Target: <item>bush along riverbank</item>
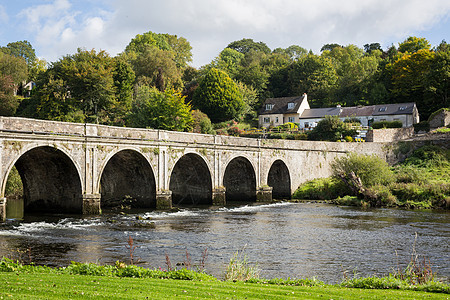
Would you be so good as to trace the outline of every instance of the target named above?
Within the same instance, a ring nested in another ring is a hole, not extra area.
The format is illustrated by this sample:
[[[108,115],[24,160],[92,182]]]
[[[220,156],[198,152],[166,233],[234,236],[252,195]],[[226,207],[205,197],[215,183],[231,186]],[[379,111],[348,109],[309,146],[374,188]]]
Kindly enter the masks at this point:
[[[380,207],[429,208],[450,209],[450,150],[431,145],[417,149],[403,162],[393,167],[389,167],[386,162],[375,156],[361,155],[354,153],[349,154],[345,157],[336,159],[332,164],[333,177],[327,178],[319,178],[303,184],[294,192],[293,199],[318,200],[327,200],[333,204],[369,207]]]

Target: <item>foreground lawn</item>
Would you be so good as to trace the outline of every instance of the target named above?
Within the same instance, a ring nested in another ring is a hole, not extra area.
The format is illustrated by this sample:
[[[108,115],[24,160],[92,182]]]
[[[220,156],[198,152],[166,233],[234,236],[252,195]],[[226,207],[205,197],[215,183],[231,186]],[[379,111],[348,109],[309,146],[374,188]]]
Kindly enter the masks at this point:
[[[310,287],[294,286],[284,286],[264,284],[254,284],[239,282],[203,281],[195,281],[140,278],[126,278],[57,274],[0,272],[0,299],[146,299],[171,299],[175,298],[188,299],[313,299],[450,299],[450,294],[429,293],[413,291],[356,289],[337,287],[331,285]]]

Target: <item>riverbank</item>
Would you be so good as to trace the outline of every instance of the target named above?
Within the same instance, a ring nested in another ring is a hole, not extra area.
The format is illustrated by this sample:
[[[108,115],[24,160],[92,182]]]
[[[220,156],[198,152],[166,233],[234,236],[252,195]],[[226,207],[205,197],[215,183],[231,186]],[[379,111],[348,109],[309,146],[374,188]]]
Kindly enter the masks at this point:
[[[112,274],[103,276],[89,275],[105,268],[92,264],[75,264],[75,267],[59,268],[54,269],[40,266],[24,266],[3,259],[0,264],[0,298],[25,299],[76,299],[80,298],[107,299],[164,299],[180,297],[185,298],[208,299],[214,298],[221,299],[315,299],[323,298],[332,299],[378,299],[382,298],[397,299],[416,299],[420,298],[435,299],[448,299],[450,291],[449,285],[433,282],[423,285],[411,285],[406,282],[392,277],[360,279],[356,281],[350,280],[339,285],[328,285],[316,280],[285,280],[277,279],[271,280],[257,279],[244,282],[220,281],[209,275],[184,269],[168,272],[157,270],[147,270],[139,267],[128,265],[110,266],[105,269],[111,270],[115,268],[122,271],[120,278]],[[156,278],[148,278],[143,274],[151,274],[156,274]]]
[[[383,171],[384,183],[370,183],[370,178],[378,178],[382,173],[378,170],[372,170],[368,163],[374,157],[366,157],[354,154],[349,156],[347,161],[338,162],[348,167],[347,174],[342,173],[331,177],[314,179],[303,184],[294,192],[293,199],[312,200],[325,200],[329,203],[343,205],[367,207],[396,207],[412,209],[450,209],[450,150],[436,146],[428,145],[415,150],[401,163]],[[373,164],[374,168],[381,168],[381,162]],[[369,179],[365,182],[364,176]]]

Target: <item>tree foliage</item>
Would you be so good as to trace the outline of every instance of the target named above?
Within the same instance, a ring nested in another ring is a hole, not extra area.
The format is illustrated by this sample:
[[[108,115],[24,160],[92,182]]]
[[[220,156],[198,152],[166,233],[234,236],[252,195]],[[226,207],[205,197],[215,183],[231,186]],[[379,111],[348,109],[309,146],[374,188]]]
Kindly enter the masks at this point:
[[[310,140],[321,141],[334,141],[332,142],[338,141],[342,138],[346,136],[351,136],[355,134],[350,128],[349,124],[343,122],[336,116],[325,116],[310,133],[308,137]]]
[[[193,97],[193,106],[198,109],[207,114],[213,122],[220,122],[232,119],[238,117],[244,107],[244,103],[241,95],[235,82],[224,72],[214,68],[212,68],[202,79],[199,84],[199,86],[196,90]]]
[[[158,89],[143,85],[138,87],[135,101],[133,103],[131,113],[128,118],[128,124],[134,127],[138,127],[160,129],[178,131],[187,131],[191,130],[193,123],[193,118],[191,114],[191,110],[190,105],[186,104],[184,100],[184,96],[172,89],[168,89],[164,91],[159,91]]]
[[[424,38],[412,37],[413,36],[409,37],[404,41],[400,43],[399,44],[398,51],[404,53],[414,53],[420,50],[430,50],[431,46],[429,42],[429,41]]]
[[[244,38],[244,39],[237,41],[231,42],[226,48],[234,49],[235,50],[241,53],[245,54],[252,50],[255,51],[264,52],[262,53],[268,54],[271,52],[270,48],[263,42],[257,42],[253,41],[253,39]]]
[[[360,178],[364,187],[370,187],[378,184],[385,185],[391,182],[395,178],[386,161],[375,155],[370,155],[358,154],[353,152],[345,156],[335,159],[331,164],[332,171],[335,178],[341,179],[343,178],[349,180],[351,179],[351,173],[353,172],[356,176]]]

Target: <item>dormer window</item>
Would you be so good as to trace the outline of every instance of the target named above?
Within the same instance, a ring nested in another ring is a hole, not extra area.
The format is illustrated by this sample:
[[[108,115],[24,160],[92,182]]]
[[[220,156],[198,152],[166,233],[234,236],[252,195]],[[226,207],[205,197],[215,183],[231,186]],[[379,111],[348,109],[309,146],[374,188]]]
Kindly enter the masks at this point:
[[[289,103],[288,104],[288,109],[293,109],[295,107],[295,103],[291,102]]]
[[[266,110],[272,110],[274,106],[274,104],[266,104]]]
[[[379,110],[379,112],[385,112],[387,109],[387,107],[380,107]]]
[[[407,110],[405,109],[408,107],[405,106],[403,106],[398,109],[401,111]]]

